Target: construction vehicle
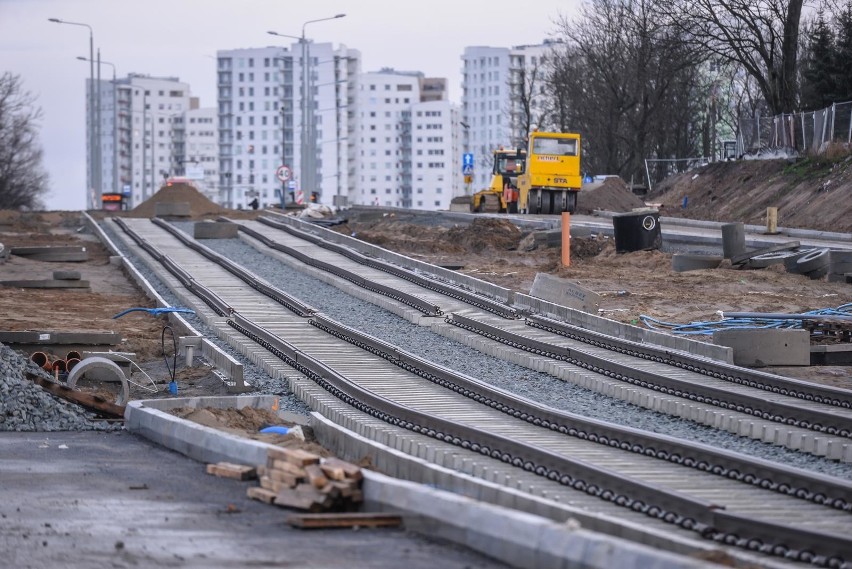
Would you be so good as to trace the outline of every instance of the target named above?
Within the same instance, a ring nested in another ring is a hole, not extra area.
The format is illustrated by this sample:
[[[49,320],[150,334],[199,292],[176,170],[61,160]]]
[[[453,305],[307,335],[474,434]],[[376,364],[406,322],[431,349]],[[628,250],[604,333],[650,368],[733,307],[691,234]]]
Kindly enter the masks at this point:
[[[572,213],[576,210],[577,195],[582,185],[582,177],[580,169],[580,135],[575,133],[559,133],[534,131],[529,134],[529,139],[525,171],[516,177],[516,183],[519,191],[518,210],[523,213],[534,214],[560,214],[564,212]]]
[[[517,177],[524,172],[526,163],[526,150],[517,148],[505,148],[501,147],[493,151],[492,177],[490,187],[473,194],[471,204],[471,211],[476,212],[505,213],[517,213],[518,194]]]

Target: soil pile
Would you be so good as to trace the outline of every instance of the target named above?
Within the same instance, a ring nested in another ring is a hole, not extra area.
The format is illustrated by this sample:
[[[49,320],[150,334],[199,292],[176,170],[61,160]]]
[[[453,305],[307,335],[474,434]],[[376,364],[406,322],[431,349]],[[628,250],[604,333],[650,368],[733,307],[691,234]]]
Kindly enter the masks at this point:
[[[612,177],[600,182],[584,185],[578,195],[575,213],[590,215],[596,210],[602,210],[621,213],[631,211],[636,208],[646,207],[644,201],[630,191],[627,184],[620,178]]]
[[[169,186],[164,186],[150,198],[125,215],[128,217],[149,218],[156,216],[156,203],[175,203],[184,202],[189,204],[191,217],[210,215],[220,215],[230,211],[209,200],[195,188],[186,184],[177,184]]]
[[[766,223],[766,208],[778,207],[778,225],[782,227],[811,229],[836,232],[852,232],[852,201],[848,198],[852,187],[852,154],[844,157],[833,159],[827,157],[792,160],[742,160],[730,162],[718,162],[667,178],[648,197],[649,201],[661,203],[663,215],[667,216],[762,225]]]
[[[522,235],[520,229],[508,220],[491,218],[475,218],[470,225],[453,227],[448,232],[446,237],[451,243],[462,247],[464,251],[477,254],[488,248],[496,250],[516,250]]]

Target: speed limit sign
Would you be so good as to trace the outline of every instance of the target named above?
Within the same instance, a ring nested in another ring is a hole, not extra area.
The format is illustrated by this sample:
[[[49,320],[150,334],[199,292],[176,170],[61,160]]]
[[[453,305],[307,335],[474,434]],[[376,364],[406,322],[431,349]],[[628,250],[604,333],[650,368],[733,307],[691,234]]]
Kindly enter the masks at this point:
[[[290,168],[286,165],[281,165],[276,171],[276,175],[278,179],[282,182],[288,181],[291,177],[292,173]]]

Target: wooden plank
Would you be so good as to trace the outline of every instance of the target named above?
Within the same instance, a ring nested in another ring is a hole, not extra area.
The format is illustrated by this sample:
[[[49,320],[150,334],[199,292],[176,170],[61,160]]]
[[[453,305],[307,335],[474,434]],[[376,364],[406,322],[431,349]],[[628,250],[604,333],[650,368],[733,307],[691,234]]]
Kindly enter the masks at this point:
[[[124,419],[125,406],[121,406],[106,400],[102,397],[72,389],[65,385],[60,384],[37,375],[27,372],[26,377],[43,388],[46,391],[58,397],[75,403],[85,408],[96,412],[107,417],[120,419]]]
[[[290,474],[294,476],[301,477],[307,476],[306,475],[305,469],[292,463],[282,460],[271,460],[271,464],[267,465],[268,470],[272,471],[273,470]]]
[[[328,479],[324,474],[318,463],[305,466],[305,470],[308,480],[316,489],[321,489],[328,484]]]
[[[358,466],[335,457],[330,457],[323,460],[325,461],[322,463],[331,468],[338,468],[342,469],[346,476],[346,478],[356,479],[357,480],[362,478],[361,468]]]
[[[321,511],[323,507],[319,504],[310,496],[297,491],[296,489],[284,488],[279,491],[274,497],[274,503],[279,506],[316,512]]]
[[[239,480],[245,480],[254,479],[258,476],[255,467],[225,462],[208,464],[206,469],[207,473],[215,476]]]
[[[287,523],[293,527],[304,529],[333,528],[376,527],[398,527],[402,525],[402,517],[396,514],[382,513],[317,513],[315,514],[301,514],[288,516]]]
[[[258,486],[254,486],[247,488],[247,497],[269,504],[275,503],[276,497],[276,493]]]
[[[300,449],[280,448],[271,448],[267,454],[268,459],[284,461],[302,467],[311,464],[318,464],[321,458],[317,455]]]
[[[296,486],[296,485],[304,480],[304,476],[297,476],[291,473],[272,469],[267,471],[266,477],[283,485],[291,488]]]

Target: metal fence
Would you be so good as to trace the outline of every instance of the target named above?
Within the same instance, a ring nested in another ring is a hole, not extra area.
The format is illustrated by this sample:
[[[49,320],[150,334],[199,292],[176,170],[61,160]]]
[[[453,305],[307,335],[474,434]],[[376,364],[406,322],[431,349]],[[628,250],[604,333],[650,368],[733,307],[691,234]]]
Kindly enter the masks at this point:
[[[829,107],[819,110],[765,117],[758,116],[739,119],[738,155],[756,154],[766,150],[786,150],[801,153],[821,153],[829,142],[852,144],[852,101],[833,104]]]

